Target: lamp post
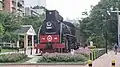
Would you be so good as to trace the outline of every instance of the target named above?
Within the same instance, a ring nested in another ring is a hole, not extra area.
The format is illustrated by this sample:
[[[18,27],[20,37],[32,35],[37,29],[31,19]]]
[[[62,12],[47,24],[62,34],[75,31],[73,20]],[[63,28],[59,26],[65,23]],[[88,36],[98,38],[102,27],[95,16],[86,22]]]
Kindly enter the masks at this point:
[[[117,45],[120,46],[120,41],[119,43],[120,39],[120,17],[119,13],[120,13],[119,9],[117,7],[115,11],[114,12],[112,7],[110,12],[117,13],[118,24],[118,28],[117,33],[118,31],[117,36]]]
[[[113,11],[113,8],[110,8],[110,11],[107,11],[107,14],[110,15],[110,13],[108,12],[117,13],[118,24],[118,28],[117,33],[118,31],[117,38],[117,44],[120,48],[120,15],[119,14],[120,12],[118,8],[115,8],[117,9]],[[106,41],[106,54],[108,52],[107,49],[107,43],[108,45],[107,40],[107,20],[108,20],[105,16],[105,20],[106,24],[105,23],[106,29],[105,35]],[[103,16],[103,15],[102,14],[102,16]]]

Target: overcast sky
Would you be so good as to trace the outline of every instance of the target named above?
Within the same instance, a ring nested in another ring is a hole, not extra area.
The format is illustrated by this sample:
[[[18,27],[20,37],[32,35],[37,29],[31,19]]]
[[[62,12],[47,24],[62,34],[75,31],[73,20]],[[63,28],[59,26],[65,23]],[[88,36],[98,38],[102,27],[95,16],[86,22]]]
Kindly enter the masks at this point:
[[[81,18],[81,14],[84,10],[85,11],[86,8],[89,12],[90,8],[90,5],[95,5],[101,0],[46,0],[46,3],[47,7],[46,8],[50,10],[58,10],[61,15],[65,18],[76,19],[77,18]],[[39,5],[40,3],[40,1],[38,0],[25,0],[25,6],[30,6]]]

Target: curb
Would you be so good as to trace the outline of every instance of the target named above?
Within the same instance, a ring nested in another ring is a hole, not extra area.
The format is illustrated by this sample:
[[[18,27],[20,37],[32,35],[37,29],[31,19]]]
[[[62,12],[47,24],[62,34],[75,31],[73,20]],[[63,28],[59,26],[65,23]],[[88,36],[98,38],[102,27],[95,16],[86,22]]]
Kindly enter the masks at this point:
[[[87,65],[87,61],[85,62],[82,63],[84,64],[76,63],[0,63],[0,65],[84,65],[82,66]]]

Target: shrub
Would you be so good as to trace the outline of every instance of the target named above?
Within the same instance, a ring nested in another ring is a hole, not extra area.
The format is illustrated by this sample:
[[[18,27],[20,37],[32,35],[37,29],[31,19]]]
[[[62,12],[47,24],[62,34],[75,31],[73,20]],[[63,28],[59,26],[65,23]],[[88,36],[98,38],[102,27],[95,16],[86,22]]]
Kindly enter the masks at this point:
[[[80,53],[83,55],[88,58],[89,58],[89,55],[84,53]]]
[[[83,54],[81,55],[85,54],[83,55],[89,55],[91,52],[91,50],[87,48],[86,49],[82,48],[77,50],[76,49],[75,54]]]
[[[76,54],[72,55],[69,53],[59,54],[61,53],[53,53],[49,54],[50,53],[43,55],[42,58],[41,57],[38,61],[38,63],[43,62],[84,62],[88,60],[88,58],[84,55],[80,54]]]
[[[81,48],[77,50],[76,49],[75,54],[81,54],[90,59],[91,60],[93,60],[101,56],[105,53],[105,49],[101,49],[103,48],[99,49],[98,48],[92,49],[87,48],[83,49],[85,48]],[[90,52],[92,55],[90,57]],[[94,51],[94,55],[93,53]],[[92,58],[91,59],[91,57],[92,57]]]
[[[7,46],[2,46],[3,49],[17,49],[17,47],[13,47]]]
[[[23,59],[27,57],[27,55],[19,53],[13,53],[11,54],[6,54],[0,55],[0,61],[1,63],[6,62],[15,62]]]

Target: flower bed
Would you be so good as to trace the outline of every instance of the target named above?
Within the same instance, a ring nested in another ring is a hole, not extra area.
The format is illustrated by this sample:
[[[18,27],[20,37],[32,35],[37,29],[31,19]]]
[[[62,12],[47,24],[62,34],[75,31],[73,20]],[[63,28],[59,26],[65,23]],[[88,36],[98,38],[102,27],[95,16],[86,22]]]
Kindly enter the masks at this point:
[[[76,49],[75,54],[84,54],[89,55],[92,51],[88,48],[83,49],[85,48],[83,48],[81,48],[77,50]]]
[[[98,58],[104,54],[105,54],[105,49],[103,48],[97,48],[93,49],[85,48],[86,49],[82,48],[75,51],[76,54],[85,54],[88,58],[88,55],[90,60],[94,60]]]
[[[4,54],[0,55],[0,63],[15,62],[25,59],[26,57],[27,59],[27,55],[18,53],[13,53],[11,54]]]
[[[87,61],[89,57],[84,56],[86,55],[80,54],[75,54],[73,55],[69,53],[63,53],[65,54],[61,53],[63,54],[57,53],[48,53],[44,55],[43,54],[42,59],[41,57],[38,61],[38,63],[43,63],[44,62],[49,63],[56,62],[54,63],[61,62],[75,62],[73,63],[80,62],[86,62]]]

